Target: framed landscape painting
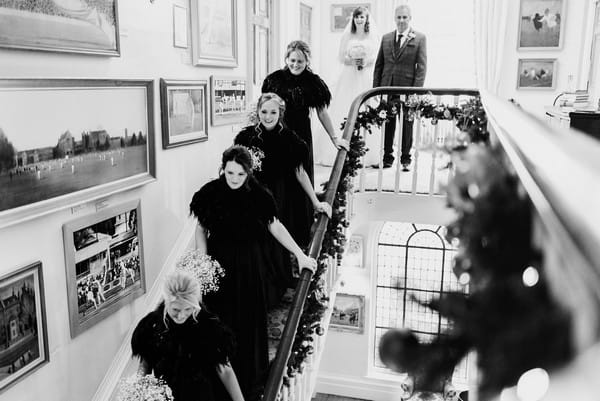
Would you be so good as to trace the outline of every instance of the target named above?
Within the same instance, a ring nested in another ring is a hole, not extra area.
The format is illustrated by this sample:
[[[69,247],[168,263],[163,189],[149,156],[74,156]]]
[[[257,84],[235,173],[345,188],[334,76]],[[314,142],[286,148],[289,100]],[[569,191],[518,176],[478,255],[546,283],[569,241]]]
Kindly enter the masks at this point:
[[[88,1],[69,0],[35,1],[22,1],[0,0],[0,47],[35,50],[80,53],[114,56],[120,56],[118,13],[117,0]]]
[[[49,361],[49,357],[42,268],[41,262],[37,262],[16,270],[0,277],[0,303],[2,310],[0,317],[0,392],[23,378]]]
[[[550,90],[555,89],[556,85],[556,59],[519,59],[518,66],[518,78],[517,89]]]
[[[562,39],[564,30],[565,14],[565,0],[521,0],[520,5],[520,13],[518,43],[518,50],[544,50],[559,49],[562,45]]]
[[[362,334],[364,329],[364,303],[365,299],[364,295],[358,295],[341,293],[337,293],[332,313],[329,327],[337,331],[354,332],[352,333]]]
[[[72,221],[63,226],[63,234],[67,283],[67,294],[69,311],[71,338],[75,337],[145,292],[145,282],[143,250],[141,206],[139,200],[133,200]]]
[[[0,79],[0,182],[0,227],[9,225],[148,183],[155,179],[153,80],[9,79]]]
[[[161,105],[162,135],[163,150],[174,147],[207,140],[208,123],[207,86],[207,81],[203,80],[196,81],[170,80],[160,79]]]
[[[195,0],[191,2],[192,52],[194,65],[205,65],[221,67],[236,67],[238,63],[237,18],[237,0]]]
[[[360,6],[367,8],[370,12],[370,4],[366,3],[357,3],[353,4],[331,4],[331,31],[335,32],[338,31],[342,32],[352,17],[352,14],[355,9]]]
[[[212,125],[215,126],[234,123],[242,121],[248,112],[246,90],[246,80],[242,77],[227,77],[211,76],[211,115]]]

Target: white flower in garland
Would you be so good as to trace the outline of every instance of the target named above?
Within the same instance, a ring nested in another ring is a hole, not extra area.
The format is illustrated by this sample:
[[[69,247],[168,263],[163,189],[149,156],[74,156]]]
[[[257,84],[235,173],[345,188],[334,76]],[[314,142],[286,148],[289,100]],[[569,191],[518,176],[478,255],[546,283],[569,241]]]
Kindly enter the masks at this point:
[[[219,281],[225,274],[224,270],[219,263],[211,257],[197,250],[187,250],[176,263],[176,269],[190,274],[199,281],[201,289],[203,295],[210,292],[216,292],[219,288]]]
[[[117,401],[174,401],[171,388],[163,380],[156,378],[153,374],[143,375],[136,373],[130,377],[121,381],[119,387],[119,392],[117,396]]]

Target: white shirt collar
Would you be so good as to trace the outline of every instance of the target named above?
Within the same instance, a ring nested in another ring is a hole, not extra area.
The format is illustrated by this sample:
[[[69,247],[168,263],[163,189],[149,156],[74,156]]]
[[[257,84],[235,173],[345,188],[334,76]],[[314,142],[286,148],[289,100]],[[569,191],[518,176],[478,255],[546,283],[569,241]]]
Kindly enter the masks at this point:
[[[403,39],[405,39],[407,38],[409,33],[411,29],[409,26],[407,29],[402,32],[400,32],[396,31],[396,38],[398,38],[398,35],[402,34],[403,35]]]

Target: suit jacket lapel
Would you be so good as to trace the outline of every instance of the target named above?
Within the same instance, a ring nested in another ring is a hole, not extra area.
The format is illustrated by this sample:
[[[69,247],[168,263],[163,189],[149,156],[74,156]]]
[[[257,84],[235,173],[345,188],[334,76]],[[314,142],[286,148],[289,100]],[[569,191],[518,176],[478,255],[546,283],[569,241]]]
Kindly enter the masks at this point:
[[[399,58],[401,56],[408,44],[413,38],[413,33],[412,29],[410,30],[409,31],[408,36],[405,41],[400,48],[395,58]]]

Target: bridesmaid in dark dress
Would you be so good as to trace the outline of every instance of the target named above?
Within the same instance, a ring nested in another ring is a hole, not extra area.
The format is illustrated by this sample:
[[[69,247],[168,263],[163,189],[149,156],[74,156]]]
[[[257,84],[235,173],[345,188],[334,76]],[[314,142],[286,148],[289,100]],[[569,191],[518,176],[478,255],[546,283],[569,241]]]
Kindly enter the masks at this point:
[[[234,372],[229,362],[234,346],[233,334],[220,322],[218,318],[207,311],[200,302],[201,290],[198,281],[187,273],[175,272],[166,277],[164,288],[164,300],[155,310],[144,317],[135,328],[131,342],[133,356],[139,357],[140,361],[138,372],[143,375],[153,373],[155,377],[163,379],[171,388],[175,401],[219,401],[231,399],[237,401],[244,400]]]
[[[244,146],[232,146],[223,153],[220,178],[207,182],[193,197],[189,210],[199,219],[196,231],[196,248],[217,260],[225,271],[225,276],[221,281],[219,291],[205,295],[203,301],[213,311],[233,330],[239,348],[232,362],[246,400],[258,400],[261,396],[268,369],[267,310],[270,305],[268,294],[274,286],[283,285],[274,281],[271,273],[277,270],[273,267],[272,249],[269,245],[270,235],[297,257],[301,268],[316,269],[316,261],[306,256],[276,216],[276,206],[273,197],[252,175],[252,158]]]
[[[311,51],[307,43],[299,40],[291,42],[287,47],[285,61],[287,66],[268,75],[263,82],[262,93],[273,92],[280,96],[285,102],[287,109],[284,119],[285,125],[296,133],[308,145],[308,162],[305,168],[310,180],[314,184],[313,144],[310,117],[310,110],[314,108],[323,127],[331,139],[336,148],[343,148],[347,150],[349,146],[347,141],[337,137],[327,110],[331,100],[331,94],[326,84],[318,75],[313,73],[309,68]]]
[[[250,149],[258,149],[264,153],[260,169],[254,172],[256,177],[274,196],[280,220],[300,247],[306,249],[310,240],[310,230],[313,220],[313,211],[321,212],[331,216],[331,207],[328,203],[319,201],[306,171],[306,166],[308,162],[308,149],[306,143],[282,124],[286,106],[283,100],[277,95],[273,93],[264,93],[257,101],[257,115],[260,122],[255,126],[248,126],[241,131],[234,140],[235,144],[245,146]],[[293,282],[290,262],[289,251],[283,253],[280,265],[283,269],[278,275],[281,281],[288,282],[291,287]]]

